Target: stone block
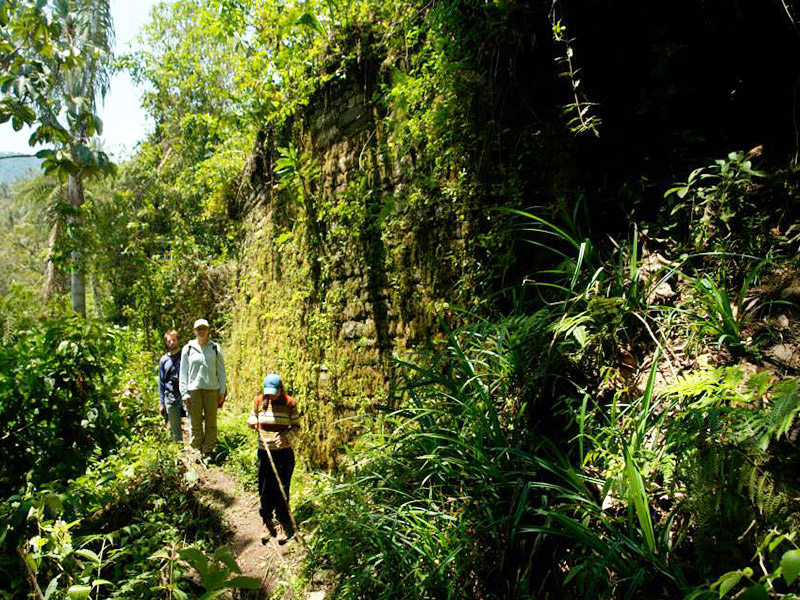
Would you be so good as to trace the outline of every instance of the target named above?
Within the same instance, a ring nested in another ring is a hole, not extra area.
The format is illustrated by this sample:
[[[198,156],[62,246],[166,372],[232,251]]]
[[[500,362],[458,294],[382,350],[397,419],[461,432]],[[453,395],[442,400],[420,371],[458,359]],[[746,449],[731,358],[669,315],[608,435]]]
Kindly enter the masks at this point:
[[[345,127],[354,123],[360,119],[363,115],[363,108],[355,106],[350,108],[342,114],[339,121],[342,127]]]
[[[330,386],[331,379],[330,375],[324,367],[318,372],[317,383],[318,388],[323,389],[328,389]]]
[[[361,322],[351,320],[343,323],[340,332],[340,337],[344,340],[353,340],[362,338],[364,336],[365,328],[365,324]]]

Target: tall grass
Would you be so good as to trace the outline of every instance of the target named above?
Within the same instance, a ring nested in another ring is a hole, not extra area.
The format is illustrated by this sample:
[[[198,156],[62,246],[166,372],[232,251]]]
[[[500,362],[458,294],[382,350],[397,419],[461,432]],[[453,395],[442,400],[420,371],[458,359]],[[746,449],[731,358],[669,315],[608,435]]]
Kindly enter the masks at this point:
[[[490,325],[451,333],[445,353],[404,364],[403,402],[380,417],[379,433],[364,441],[351,457],[348,476],[332,482],[324,498],[325,511],[315,517],[316,532],[310,556],[344,574],[337,597],[420,598],[502,598],[563,597],[567,589],[591,599],[600,590],[618,590],[629,596],[646,585],[680,590],[685,583],[670,563],[666,535],[650,521],[649,498],[632,451],[625,472],[635,518],[602,511],[602,480],[588,476],[573,466],[577,439],[557,432],[572,425],[561,417],[558,377],[528,378],[531,353],[538,348],[538,360],[555,367],[560,357],[548,344],[525,345],[547,337],[546,319],[515,319],[493,329]]]

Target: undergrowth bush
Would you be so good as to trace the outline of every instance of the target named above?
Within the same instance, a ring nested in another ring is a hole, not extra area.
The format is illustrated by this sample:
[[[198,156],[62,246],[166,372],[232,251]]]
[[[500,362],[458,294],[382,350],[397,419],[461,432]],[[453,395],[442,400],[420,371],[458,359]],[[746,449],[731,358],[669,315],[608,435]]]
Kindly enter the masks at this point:
[[[92,455],[102,455],[114,446],[118,437],[127,431],[115,395],[118,379],[117,332],[75,317],[48,321],[15,333],[13,339],[0,347],[0,417],[5,427],[5,433],[0,439],[0,450],[5,458],[0,468],[0,480],[5,496],[27,479],[34,484],[78,475]]]
[[[218,441],[214,451],[214,460],[223,464],[223,468],[234,475],[242,485],[251,490],[257,490],[257,447],[256,432],[246,425],[247,415],[241,413],[232,415],[227,412],[221,414],[218,425]]]
[[[235,576],[238,568],[227,550],[219,549],[211,556],[205,555],[225,539],[220,515],[200,502],[191,492],[198,477],[183,461],[179,446],[168,440],[155,407],[156,394],[152,355],[146,351],[143,334],[64,316],[46,321],[9,330],[0,352],[0,417],[9,426],[0,441],[4,458],[0,499],[0,593],[3,598],[152,598],[155,589],[178,599],[203,592],[181,577],[190,564],[199,569],[205,564],[210,576],[202,582],[206,592],[218,594],[224,588],[258,586],[259,582]]]
[[[4,585],[9,598],[28,597],[34,579],[41,588],[65,591],[75,585],[106,586],[104,595],[116,597],[118,592],[124,597],[147,597],[149,587],[158,581],[157,565],[147,568],[147,557],[164,543],[180,541],[182,534],[179,528],[183,516],[189,508],[186,503],[186,485],[176,449],[170,445],[152,443],[153,439],[140,438],[104,459],[95,459],[85,473],[68,483],[37,486],[29,484],[25,490],[4,500],[0,506],[4,528],[2,533]]]
[[[260,582],[237,577],[238,568],[229,551],[216,547],[225,537],[221,514],[200,503],[193,493],[198,474],[187,469],[179,446],[162,436],[138,437],[105,459],[92,461],[84,474],[63,485],[49,484],[37,488],[29,484],[26,490],[0,503],[0,547],[4,548],[0,566],[3,582],[3,598],[26,598],[31,593],[34,583],[53,597],[86,598],[89,590],[108,598],[152,598],[155,594],[182,599],[202,594],[202,590],[181,576],[191,567],[208,569],[208,579],[202,579],[208,593],[230,587],[258,587]]]
[[[756,551],[748,562],[754,565],[726,572],[712,583],[698,588],[686,596],[686,600],[715,600],[725,598],[740,598],[744,600],[765,600],[776,597],[792,600],[799,597],[798,577],[800,573],[800,550],[796,541],[797,531],[785,534],[774,528],[758,540]]]
[[[325,507],[310,518],[315,528],[310,556],[321,565],[334,567],[341,575],[337,592],[343,598],[482,597],[491,593],[512,597],[533,589],[537,566],[528,561],[529,553],[521,550],[536,542],[523,532],[530,506],[542,506],[540,482],[555,472],[568,478],[561,468],[523,449],[531,447],[532,434],[525,429],[528,412],[521,389],[534,401],[536,383],[518,379],[526,364],[522,339],[543,334],[540,321],[529,319],[493,331],[491,326],[451,335],[448,349],[425,366],[404,363],[408,378],[403,387],[406,399],[395,409],[385,408],[374,435],[362,439],[359,448],[350,455],[347,474],[321,495]],[[503,581],[504,589],[496,589],[496,581]]]
[[[757,533],[776,527],[783,529],[798,525],[795,517],[791,516],[798,511],[796,472],[798,461],[782,444],[791,430],[800,411],[799,381],[795,378],[777,378],[769,370],[748,376],[737,366],[694,372],[665,389],[664,399],[678,410],[668,423],[665,432],[668,451],[678,458],[675,479],[681,483],[680,492],[685,494],[684,508],[691,516],[695,538],[694,553],[704,558],[705,569],[720,569],[730,566],[732,556],[744,562],[752,551],[751,540],[741,538],[751,528]]]
[[[446,351],[425,366],[406,362],[405,399],[394,409],[385,407],[372,435],[362,438],[348,459],[346,473],[331,479],[308,523],[313,527],[310,560],[318,567],[330,567],[340,573],[336,597],[430,598],[528,598],[547,590],[559,598],[677,597],[691,592],[691,582],[714,576],[745,558],[751,542],[740,537],[750,525],[755,533],[793,525],[789,516],[796,487],[775,445],[785,438],[800,411],[797,380],[764,373],[748,376],[735,367],[698,373],[656,393],[657,354],[643,395],[627,402],[614,397],[609,405],[586,396],[550,396],[550,406],[532,400],[541,381],[519,379],[514,356],[529,356],[519,345],[518,331],[485,327],[452,333]],[[549,418],[532,418],[532,411],[551,410]],[[722,555],[711,548],[722,544],[728,549]]]
[[[561,226],[533,214],[511,211],[530,220],[538,243],[557,257],[557,266],[537,274],[538,309],[520,305],[517,316],[453,331],[440,350],[401,364],[401,401],[379,409],[372,433],[359,439],[340,477],[331,479],[310,519],[313,529],[311,560],[340,572],[336,597],[526,598],[539,596],[596,598],[677,597],[704,592],[693,585],[746,562],[755,536],[796,527],[796,462],[786,448],[800,408],[797,380],[769,370],[753,374],[738,366],[682,374],[678,351],[691,351],[682,335],[700,333],[695,345],[715,344],[737,353],[753,352],[744,339],[745,329],[763,302],[750,294],[767,261],[725,254],[724,269],[741,262],[737,269],[713,273],[691,263],[696,256],[685,252],[674,262],[647,249],[635,226],[631,240],[606,251],[581,236],[574,214]],[[757,586],[766,585],[741,570],[739,577]],[[726,289],[738,290],[733,300]]]

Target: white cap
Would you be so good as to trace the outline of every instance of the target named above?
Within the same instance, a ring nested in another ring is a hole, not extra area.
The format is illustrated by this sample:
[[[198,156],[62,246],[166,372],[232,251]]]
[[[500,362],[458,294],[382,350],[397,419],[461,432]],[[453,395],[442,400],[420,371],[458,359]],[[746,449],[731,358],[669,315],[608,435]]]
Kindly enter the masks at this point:
[[[202,326],[209,327],[209,324],[207,320],[203,319],[199,319],[194,322],[193,329],[197,329],[197,328]]]

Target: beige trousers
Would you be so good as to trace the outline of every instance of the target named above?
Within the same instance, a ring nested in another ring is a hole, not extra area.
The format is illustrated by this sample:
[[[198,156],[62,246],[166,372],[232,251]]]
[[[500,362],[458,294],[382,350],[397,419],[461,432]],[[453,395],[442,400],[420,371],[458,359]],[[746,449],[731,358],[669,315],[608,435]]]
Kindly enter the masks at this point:
[[[198,389],[190,391],[190,400],[189,411],[191,418],[191,432],[190,441],[191,447],[205,453],[212,452],[217,440],[217,406],[220,396],[219,390]]]

